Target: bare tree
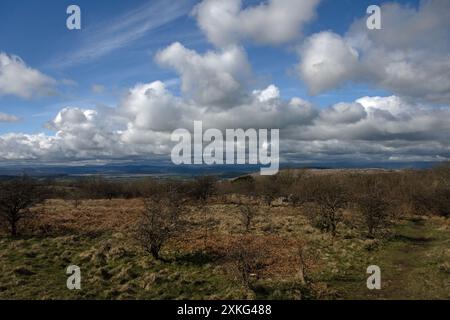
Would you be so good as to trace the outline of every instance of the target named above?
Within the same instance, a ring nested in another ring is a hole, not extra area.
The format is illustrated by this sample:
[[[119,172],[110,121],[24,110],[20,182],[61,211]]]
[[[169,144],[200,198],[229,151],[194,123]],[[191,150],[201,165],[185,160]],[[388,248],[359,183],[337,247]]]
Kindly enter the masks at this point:
[[[137,236],[144,249],[156,259],[160,259],[160,251],[167,241],[179,235],[183,230],[184,225],[181,219],[184,212],[184,205],[178,194],[174,190],[165,195],[157,194],[150,198],[145,200],[144,201],[145,208],[140,222],[138,228]]]
[[[74,208],[77,209],[79,208],[83,201],[86,197],[82,190],[81,190],[78,188],[74,187],[69,190],[65,196],[66,199],[72,203]]]
[[[246,204],[239,204],[240,215],[241,221],[245,228],[245,232],[249,232],[251,227],[252,222],[257,213],[255,208],[253,206]]]
[[[203,176],[198,178],[189,185],[191,189],[189,193],[191,197],[195,200],[199,202],[204,203],[216,192],[216,185],[217,179],[212,176]]]
[[[277,179],[277,176],[265,176],[267,177],[262,177],[258,180],[257,187],[256,189],[259,195],[264,199],[265,203],[269,206],[271,206],[273,201],[278,197],[280,196],[280,186]]]
[[[364,218],[367,228],[369,238],[374,238],[377,234],[380,229],[386,227],[388,223],[389,213],[389,202],[378,192],[372,192],[374,193],[360,195],[358,198],[358,206]]]
[[[15,238],[18,234],[18,226],[20,222],[32,216],[31,208],[37,204],[42,202],[45,198],[42,188],[32,179],[24,176],[25,177],[2,183],[0,187],[0,220],[8,227],[10,235]]]
[[[333,237],[336,236],[338,223],[342,220],[342,212],[349,202],[349,195],[343,184],[336,179],[332,179],[329,177],[323,176],[325,177],[315,177],[313,182],[310,186],[309,194],[307,197],[309,201],[313,202],[315,210],[310,214],[310,218],[312,219],[314,224],[322,230],[331,233]]]
[[[265,261],[268,254],[266,248],[261,246],[252,237],[244,236],[233,242],[229,250],[229,256],[234,266],[234,270],[244,286],[249,289],[253,289],[253,283],[261,278],[266,265]]]
[[[398,183],[395,181],[390,181],[390,177],[380,174],[371,174],[364,176],[354,177],[351,185],[352,193],[352,200],[362,215],[368,234],[368,238],[374,238],[380,230],[385,228],[388,226],[391,208],[395,206],[396,198],[393,190]]]

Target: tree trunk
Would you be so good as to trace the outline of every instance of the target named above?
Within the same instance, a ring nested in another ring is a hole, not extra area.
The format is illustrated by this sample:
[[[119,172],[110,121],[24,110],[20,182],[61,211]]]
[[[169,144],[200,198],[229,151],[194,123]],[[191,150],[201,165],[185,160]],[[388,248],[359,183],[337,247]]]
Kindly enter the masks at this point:
[[[16,237],[17,235],[17,225],[15,221],[11,223],[11,235],[12,237]]]
[[[159,260],[160,260],[159,249],[157,246],[153,245],[151,245],[151,250],[150,250],[152,255],[154,259]]]

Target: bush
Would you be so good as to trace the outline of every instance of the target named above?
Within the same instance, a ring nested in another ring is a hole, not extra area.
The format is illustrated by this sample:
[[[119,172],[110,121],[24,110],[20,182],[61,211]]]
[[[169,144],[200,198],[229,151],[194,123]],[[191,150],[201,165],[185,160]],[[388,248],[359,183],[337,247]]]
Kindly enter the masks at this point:
[[[310,181],[309,193],[305,197],[307,203],[312,204],[308,207],[313,211],[309,213],[309,216],[315,226],[325,232],[328,232],[335,236],[337,232],[337,225],[342,219],[342,212],[347,206],[349,202],[349,195],[340,178],[334,178],[327,176],[318,176]]]
[[[137,237],[144,249],[156,259],[160,259],[160,252],[163,246],[171,239],[179,235],[184,229],[184,225],[185,225],[181,219],[185,210],[182,202],[177,192],[173,191],[163,196],[159,194],[148,199],[144,200],[145,208],[140,222],[138,228]]]
[[[205,204],[209,197],[215,194],[216,190],[216,186],[217,180],[215,177],[210,176],[198,177],[193,183],[192,182],[189,186],[190,189],[189,194],[191,198],[203,204]]]
[[[32,213],[30,209],[37,204],[43,202],[45,199],[45,195],[44,188],[38,184],[35,180],[27,177],[23,177],[2,183],[0,191],[0,218],[1,224],[6,226],[11,236],[16,237],[19,233],[18,229],[19,223],[24,221],[24,220],[32,218]]]
[[[249,236],[243,236],[233,242],[229,249],[229,257],[233,264],[235,273],[245,287],[252,290],[255,282],[261,278],[266,265],[265,261],[268,255],[267,249],[264,247],[255,239]]]
[[[369,194],[364,194],[358,197],[358,203],[357,205],[363,216],[367,229],[369,238],[374,238],[378,234],[380,230],[384,229],[388,226],[389,220],[389,202],[382,196],[377,192]]]
[[[257,213],[256,208],[253,206],[245,204],[239,204],[240,215],[241,221],[244,227],[246,232],[249,232],[251,227],[252,222]]]

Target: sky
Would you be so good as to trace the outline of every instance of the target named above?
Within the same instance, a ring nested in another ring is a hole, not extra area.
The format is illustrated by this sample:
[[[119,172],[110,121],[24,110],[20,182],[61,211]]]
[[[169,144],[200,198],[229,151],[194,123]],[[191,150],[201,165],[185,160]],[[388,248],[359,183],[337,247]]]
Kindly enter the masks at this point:
[[[280,128],[282,160],[295,163],[314,163],[338,161],[389,162],[444,161],[450,158],[450,18],[450,2],[443,0],[400,0],[391,2],[368,0],[227,0],[128,1],[2,0],[0,4],[0,161],[29,160],[39,162],[86,160],[144,159],[169,154],[172,146],[170,135],[173,130],[192,126],[193,120],[201,120],[209,128]],[[381,6],[382,30],[369,30],[366,25],[368,5]],[[81,7],[81,30],[68,30],[66,9],[71,3]]]

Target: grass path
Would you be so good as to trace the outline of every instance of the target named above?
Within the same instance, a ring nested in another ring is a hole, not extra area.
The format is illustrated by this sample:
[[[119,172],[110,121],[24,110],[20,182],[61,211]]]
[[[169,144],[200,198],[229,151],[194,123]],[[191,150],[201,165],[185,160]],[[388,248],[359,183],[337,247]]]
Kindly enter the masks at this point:
[[[406,220],[395,228],[393,238],[369,258],[370,263],[381,267],[382,289],[370,291],[363,285],[358,284],[346,298],[363,299],[450,299],[450,275],[448,267],[450,260],[450,235],[448,229],[442,228],[431,221],[421,218]]]

